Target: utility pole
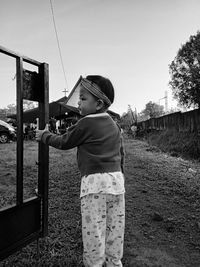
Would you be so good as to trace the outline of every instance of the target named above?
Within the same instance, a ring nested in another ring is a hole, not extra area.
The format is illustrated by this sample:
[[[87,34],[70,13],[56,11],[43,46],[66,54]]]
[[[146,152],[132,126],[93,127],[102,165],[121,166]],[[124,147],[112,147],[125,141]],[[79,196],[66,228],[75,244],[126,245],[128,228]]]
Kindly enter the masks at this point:
[[[166,99],[165,100],[165,112],[169,111],[168,110],[168,95],[166,90],[165,92],[165,96],[163,98],[159,99],[159,106],[160,104],[160,100]]]

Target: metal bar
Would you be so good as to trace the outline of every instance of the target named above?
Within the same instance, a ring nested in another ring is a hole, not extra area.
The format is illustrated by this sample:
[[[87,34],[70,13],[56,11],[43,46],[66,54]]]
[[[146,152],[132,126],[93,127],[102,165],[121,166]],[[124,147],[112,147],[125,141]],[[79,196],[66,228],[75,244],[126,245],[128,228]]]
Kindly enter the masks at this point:
[[[40,231],[36,231],[38,232],[35,232],[29,235],[23,239],[20,240],[16,243],[12,243],[14,244],[8,248],[4,250],[1,250],[0,253],[0,261],[6,258],[12,254],[13,253],[24,247],[34,241],[38,239],[41,235]]]
[[[38,192],[42,197],[42,235],[43,237],[47,235],[48,233],[48,197],[49,175],[49,147],[46,145],[40,142],[39,145],[39,163]],[[39,69],[39,72],[43,78],[43,91],[44,93],[43,98],[43,102],[39,104],[39,129],[44,129],[46,124],[49,122],[49,71],[48,64],[44,63]]]
[[[21,55],[20,54],[15,52],[3,47],[4,46],[0,46],[0,52],[12,57],[17,58],[22,58],[23,60],[24,61],[28,63],[32,64],[36,66],[41,66],[39,65],[44,64],[42,63],[37,61],[25,56]]]
[[[16,81],[17,85],[17,125],[18,123],[17,132],[17,168],[16,172],[17,174],[16,197],[16,201],[17,205],[19,205],[23,203],[23,101],[22,97],[23,83],[23,61],[21,57],[16,59],[16,69],[17,77]]]
[[[34,197],[27,200],[21,205],[14,206],[1,210],[0,215],[0,260],[4,258],[16,250],[17,250],[33,240],[33,236],[36,240],[41,234],[41,199],[37,197]]]
[[[39,73],[42,78],[41,83],[41,88],[39,87],[38,99],[39,103],[39,128],[43,129],[49,120],[49,71],[48,64],[38,62],[27,57],[22,56],[1,46],[0,47],[0,52],[12,57],[16,58],[16,73],[17,107],[17,121],[18,125],[17,132],[17,152],[16,150],[17,157],[16,176],[17,180],[16,187],[16,205],[9,207],[0,210],[0,260],[3,259],[32,241],[45,236],[48,234],[48,194],[49,172],[49,147],[44,144],[39,144],[39,150],[38,155],[39,159],[38,180],[38,192],[41,197],[35,197],[31,200],[23,200],[23,120],[23,61],[39,67]]]

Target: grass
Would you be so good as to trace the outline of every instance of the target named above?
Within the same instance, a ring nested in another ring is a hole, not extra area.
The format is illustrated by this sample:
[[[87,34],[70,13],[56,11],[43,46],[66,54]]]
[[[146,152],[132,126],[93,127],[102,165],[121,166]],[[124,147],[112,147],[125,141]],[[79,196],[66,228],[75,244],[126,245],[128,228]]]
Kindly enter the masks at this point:
[[[1,160],[0,169],[0,192],[3,196],[6,192],[6,198],[0,198],[0,208],[9,205],[15,204],[16,186],[16,143],[12,142],[14,143],[1,144],[0,147]],[[35,142],[24,142],[24,170],[23,168],[24,175],[24,200],[35,195],[35,188],[37,188],[37,164],[36,166],[38,147]]]
[[[3,261],[0,266],[4,266],[8,267],[15,266],[50,266],[82,266],[82,250],[80,204],[79,193],[80,179],[76,164],[76,150],[66,151],[59,151],[50,147],[49,195],[49,232],[47,237],[39,240],[39,251],[36,241],[25,247],[21,250],[12,255]],[[24,143],[24,199],[34,196],[37,185],[37,164],[36,166],[38,146],[36,142],[29,141]],[[5,173],[0,178],[0,208],[15,203],[16,184],[15,180],[16,174],[15,168],[8,168],[4,164],[0,164],[1,173]],[[16,157],[13,151],[16,150],[15,143],[0,145],[0,151],[3,156],[4,162],[7,162],[9,166],[16,166]],[[11,176],[13,179],[6,179]],[[10,175],[5,176],[6,172]]]
[[[200,158],[200,136],[196,133],[181,132],[177,132],[172,130],[167,130],[165,131],[160,131],[152,132],[148,133],[146,137],[145,137],[150,145],[159,147],[162,151],[170,153],[173,156],[181,156],[188,159],[195,159],[199,160]]]

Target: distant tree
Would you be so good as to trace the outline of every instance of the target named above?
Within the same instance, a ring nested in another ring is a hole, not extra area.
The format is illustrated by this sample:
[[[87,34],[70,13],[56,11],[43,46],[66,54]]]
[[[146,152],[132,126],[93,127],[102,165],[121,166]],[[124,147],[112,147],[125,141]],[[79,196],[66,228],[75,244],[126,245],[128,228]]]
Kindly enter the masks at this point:
[[[127,112],[124,112],[121,117],[121,126],[124,128],[130,128],[131,126],[132,125],[137,123],[137,116],[136,111],[133,111],[130,104],[129,106],[128,104],[128,107]]]
[[[6,114],[5,116],[9,115],[10,114],[16,114],[17,110],[16,109],[16,104],[8,104],[6,108],[0,109],[0,114]],[[37,105],[35,102],[27,100],[23,100],[23,109],[24,111],[32,109],[38,106]]]
[[[7,114],[16,114],[16,105],[14,104],[10,104],[6,106],[8,107],[5,108]]]
[[[136,110],[134,111],[132,110],[131,105],[128,105],[128,109],[127,113],[129,118],[130,124],[138,123],[137,122],[137,115]]]
[[[189,40],[180,48],[175,58],[169,66],[171,79],[169,85],[171,86],[174,98],[176,98],[181,105],[187,108],[191,108],[189,107],[196,108],[194,107],[200,108],[200,31],[196,35],[190,36]]]
[[[177,106],[178,107],[172,107],[168,110],[167,114],[173,114],[171,113],[181,112],[182,108],[181,110],[181,107]]]
[[[32,109],[38,106],[37,105],[35,102],[27,100],[23,100],[23,107],[24,111]]]
[[[139,116],[147,119],[152,118],[159,117],[157,116],[162,116],[164,113],[164,107],[161,105],[159,105],[151,101],[147,103],[145,108],[139,115]]]
[[[145,115],[142,110],[139,114],[138,112],[138,122],[144,121],[149,119],[149,116]]]

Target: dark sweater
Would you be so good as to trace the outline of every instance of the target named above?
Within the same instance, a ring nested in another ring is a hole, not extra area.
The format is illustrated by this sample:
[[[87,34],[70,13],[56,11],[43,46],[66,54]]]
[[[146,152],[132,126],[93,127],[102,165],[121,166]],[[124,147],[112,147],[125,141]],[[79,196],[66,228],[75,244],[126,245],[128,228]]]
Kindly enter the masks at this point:
[[[115,172],[119,171],[123,171],[123,166],[122,168],[124,152],[123,151],[121,133],[119,128],[110,116],[106,113],[99,114],[89,115],[79,120],[76,125],[69,128],[65,134],[61,135],[57,135],[53,134],[48,131],[45,131],[42,136],[42,142],[59,149],[65,150],[77,147],[77,155],[78,167],[80,171],[82,176],[94,173]]]

